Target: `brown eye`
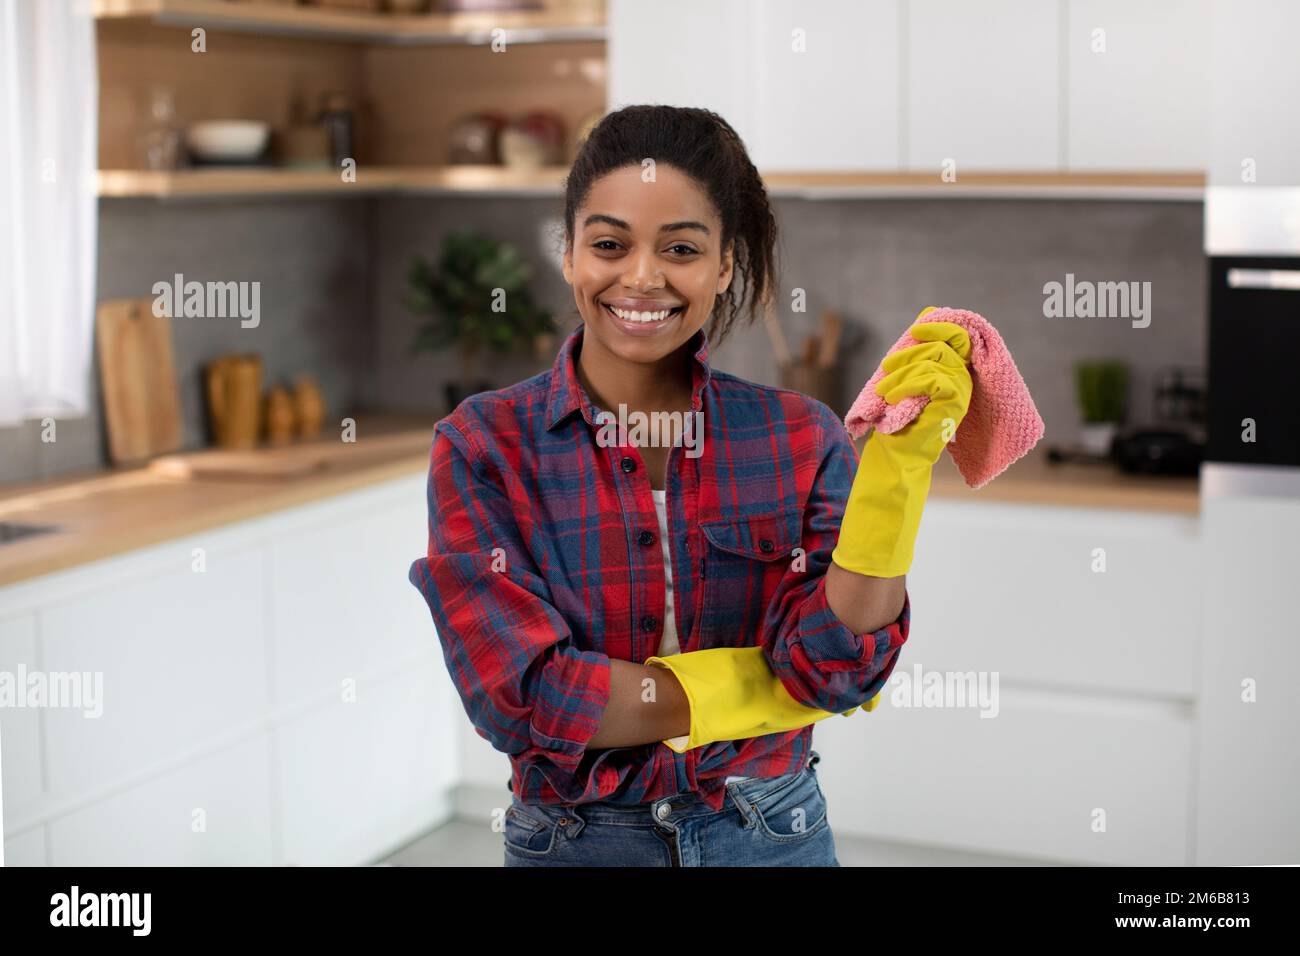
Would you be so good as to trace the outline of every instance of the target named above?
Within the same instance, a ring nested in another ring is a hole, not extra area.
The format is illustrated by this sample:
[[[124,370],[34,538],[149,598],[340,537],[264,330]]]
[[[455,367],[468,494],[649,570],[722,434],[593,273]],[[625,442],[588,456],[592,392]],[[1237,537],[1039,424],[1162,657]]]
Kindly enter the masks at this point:
[[[678,250],[675,254],[682,255],[691,255],[698,254],[696,250],[689,246],[682,244],[676,244],[670,248],[670,251]]]

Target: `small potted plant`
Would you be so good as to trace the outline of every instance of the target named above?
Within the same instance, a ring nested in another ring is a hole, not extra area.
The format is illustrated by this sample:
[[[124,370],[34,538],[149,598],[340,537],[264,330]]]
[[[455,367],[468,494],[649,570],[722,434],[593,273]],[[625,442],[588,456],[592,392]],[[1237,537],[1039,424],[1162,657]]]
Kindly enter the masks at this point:
[[[1116,360],[1081,361],[1075,364],[1075,383],[1083,421],[1081,444],[1083,450],[1092,455],[1109,456],[1119,426],[1125,419],[1127,401],[1128,369],[1125,363]]]
[[[430,316],[415,334],[412,351],[439,350],[454,344],[461,353],[459,381],[447,384],[446,394],[449,410],[470,394],[491,389],[492,384],[475,380],[478,357],[486,350],[497,354],[537,352],[539,341],[554,341],[556,328],[552,314],[534,304],[527,285],[533,270],[513,245],[476,234],[452,234],[445,238],[436,267],[418,256],[410,267],[406,304],[414,312]]]

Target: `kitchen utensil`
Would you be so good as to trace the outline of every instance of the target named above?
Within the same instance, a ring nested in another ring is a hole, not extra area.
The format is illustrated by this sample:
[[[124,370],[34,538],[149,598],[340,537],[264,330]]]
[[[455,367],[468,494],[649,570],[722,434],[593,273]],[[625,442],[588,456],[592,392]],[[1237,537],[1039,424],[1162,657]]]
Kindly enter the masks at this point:
[[[258,481],[290,479],[306,476],[327,469],[364,466],[428,451],[428,438],[426,434],[405,429],[392,434],[372,434],[366,431],[358,442],[342,442],[335,436],[278,448],[262,448],[248,451],[210,450],[162,456],[150,463],[150,471],[177,479],[250,480]]]
[[[228,355],[212,361],[205,370],[209,417],[214,444],[222,448],[254,448],[258,443],[261,427],[261,361],[256,355]]]
[[[831,367],[836,363],[838,356],[838,346],[842,329],[842,320],[840,314],[833,310],[826,310],[823,314],[823,324],[820,349],[816,364],[823,369]]]
[[[267,390],[263,415],[267,440],[273,446],[289,444],[294,438],[297,427],[297,421],[294,403],[287,389],[280,385],[276,385]]]
[[[96,311],[96,339],[110,459],[116,463],[137,461],[180,448],[182,435],[179,396],[174,362],[170,318],[153,314],[151,298],[104,301]]]
[[[321,109],[317,117],[317,122],[326,129],[329,141],[331,162],[334,167],[339,167],[348,159],[355,159],[354,136],[354,116],[347,95],[339,92],[329,92],[321,96]]]
[[[186,131],[186,145],[192,156],[198,161],[208,163],[243,163],[250,162],[260,157],[265,150],[270,136],[270,125],[264,121],[246,120],[211,120],[193,123]]]
[[[304,448],[296,445],[283,448],[268,448],[244,451],[230,450],[212,450],[182,455],[169,455],[155,459],[150,465],[150,471],[170,478],[191,479],[279,480],[307,476],[328,466],[327,448]]]
[[[305,439],[310,439],[318,436],[321,430],[325,413],[324,401],[321,391],[311,376],[301,374],[295,381],[293,398],[295,407],[298,437]]]

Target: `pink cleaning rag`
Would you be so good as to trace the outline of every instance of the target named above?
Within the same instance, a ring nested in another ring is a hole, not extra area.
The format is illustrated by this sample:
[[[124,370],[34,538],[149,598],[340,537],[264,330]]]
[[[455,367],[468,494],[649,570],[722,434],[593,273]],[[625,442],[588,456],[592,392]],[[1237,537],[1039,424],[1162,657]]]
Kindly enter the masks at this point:
[[[950,322],[965,328],[971,341],[970,367],[973,387],[968,411],[947,447],[966,483],[973,488],[982,487],[1031,450],[1044,434],[1044,425],[1028,389],[999,333],[985,318],[973,312],[940,307],[918,318],[917,322]],[[893,434],[914,420],[930,400],[928,396],[907,397],[892,406],[874,392],[885,372],[878,367],[851,407],[844,424],[855,440],[872,427],[883,434]],[[887,354],[918,343],[905,331]]]

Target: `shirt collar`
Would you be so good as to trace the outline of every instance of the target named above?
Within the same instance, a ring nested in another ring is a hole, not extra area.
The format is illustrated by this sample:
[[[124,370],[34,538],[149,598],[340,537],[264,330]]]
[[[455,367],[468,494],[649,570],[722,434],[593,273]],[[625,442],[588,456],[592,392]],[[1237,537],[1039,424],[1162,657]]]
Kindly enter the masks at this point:
[[[547,410],[547,429],[552,429],[576,409],[581,409],[584,419],[594,427],[599,427],[595,419],[600,411],[591,401],[581,384],[576,368],[577,360],[585,325],[580,323],[565,340],[554,363],[551,376]],[[693,352],[692,377],[693,382],[692,411],[702,411],[702,395],[710,380],[711,374],[708,359],[708,345],[705,330],[701,327],[688,342],[688,346]]]

